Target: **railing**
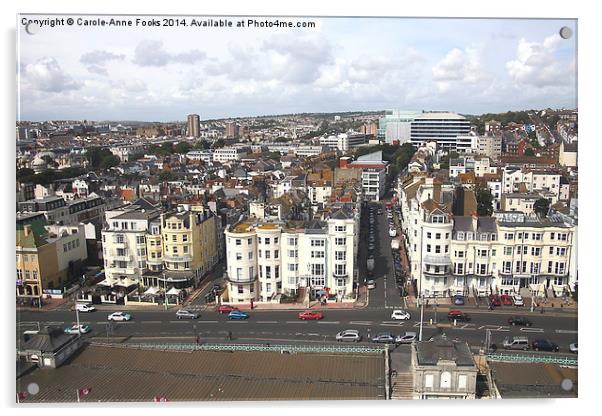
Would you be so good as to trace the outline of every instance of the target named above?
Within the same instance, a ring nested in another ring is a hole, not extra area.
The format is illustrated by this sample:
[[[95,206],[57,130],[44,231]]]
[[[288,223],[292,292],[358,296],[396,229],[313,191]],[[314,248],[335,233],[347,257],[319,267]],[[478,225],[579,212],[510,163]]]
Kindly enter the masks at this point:
[[[577,356],[570,356],[544,355],[538,354],[510,354],[501,352],[499,353],[491,353],[487,354],[487,360],[492,361],[523,363],[545,363],[565,365],[576,366],[578,365],[578,360]]]
[[[187,343],[160,343],[156,344],[148,343],[129,343],[127,344],[118,344],[119,347],[133,348],[138,349],[149,349],[183,351],[192,351],[196,350],[213,351],[264,351],[277,352],[300,353],[315,353],[319,352],[336,353],[380,354],[384,352],[386,347],[382,346],[378,347],[366,346],[347,346],[325,345],[295,345],[273,344],[227,344],[207,343],[203,344]]]
[[[191,255],[179,256],[174,256],[165,254],[163,258],[165,262],[190,262],[192,261],[192,257]]]

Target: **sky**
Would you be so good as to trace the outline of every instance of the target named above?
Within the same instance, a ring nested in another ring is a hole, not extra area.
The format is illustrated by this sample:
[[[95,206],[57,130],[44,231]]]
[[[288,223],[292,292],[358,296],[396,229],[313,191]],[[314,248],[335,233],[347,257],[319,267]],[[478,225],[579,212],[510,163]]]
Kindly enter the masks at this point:
[[[70,16],[21,15],[17,29],[17,118],[22,121],[61,119],[166,121],[185,120],[187,114],[198,113],[202,120],[221,118],[307,112],[371,111],[389,109],[422,110],[443,110],[469,114],[527,109],[576,107],[577,29],[575,20],[498,19],[325,18],[289,17],[279,19],[295,22],[315,22],[315,28],[190,27],[192,19],[205,20],[211,17],[185,16],[187,27],[134,27],[42,26],[34,36],[27,33],[21,19],[66,18]],[[571,28],[574,36],[563,40],[558,33],[563,26]],[[92,21],[98,17],[136,20],[136,16],[84,16]],[[229,17],[234,24],[249,17]]]

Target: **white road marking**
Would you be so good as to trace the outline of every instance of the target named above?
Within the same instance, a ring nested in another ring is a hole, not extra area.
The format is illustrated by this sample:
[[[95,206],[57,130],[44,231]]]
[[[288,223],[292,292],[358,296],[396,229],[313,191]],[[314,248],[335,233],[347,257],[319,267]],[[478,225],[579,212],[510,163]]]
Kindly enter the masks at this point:
[[[307,324],[307,321],[286,321],[287,324]]]
[[[277,321],[258,321],[255,323],[260,324],[274,324],[279,322]]]
[[[520,330],[524,332],[529,332],[540,333],[544,332],[544,329],[540,328],[521,328]]]
[[[169,321],[169,323],[186,323],[189,321],[187,320],[178,320],[174,321]]]
[[[372,325],[372,321],[350,321],[349,324],[354,325]]]
[[[318,323],[323,324],[340,324],[340,321],[318,321]]]
[[[244,320],[229,320],[226,322],[231,323],[235,323],[246,324],[250,321]]]
[[[218,321],[196,321],[199,323],[218,323]]]
[[[576,334],[579,332],[576,330],[566,330],[558,329],[554,332],[558,333],[569,334]]]
[[[306,335],[311,336],[320,336],[320,334],[316,333],[309,333]]]
[[[395,322],[383,322],[378,325],[383,326],[394,326],[399,327],[397,326],[402,326],[405,324],[402,322],[399,323]]]
[[[163,322],[161,321],[143,321],[140,323],[145,324],[159,324]]]

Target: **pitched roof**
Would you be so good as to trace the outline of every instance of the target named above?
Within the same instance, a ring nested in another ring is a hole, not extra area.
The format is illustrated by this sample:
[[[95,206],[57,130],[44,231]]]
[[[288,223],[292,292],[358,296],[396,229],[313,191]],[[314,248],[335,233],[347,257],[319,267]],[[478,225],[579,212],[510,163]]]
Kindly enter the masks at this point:
[[[42,328],[38,334],[34,334],[29,340],[22,344],[20,350],[23,351],[30,350],[46,352],[53,352],[57,351],[62,347],[73,339],[76,335],[66,334],[61,328],[49,326],[47,326]]]
[[[453,361],[458,366],[476,367],[472,353],[467,343],[449,340],[444,336],[438,336],[429,341],[415,343],[418,365],[436,365],[441,360]]]

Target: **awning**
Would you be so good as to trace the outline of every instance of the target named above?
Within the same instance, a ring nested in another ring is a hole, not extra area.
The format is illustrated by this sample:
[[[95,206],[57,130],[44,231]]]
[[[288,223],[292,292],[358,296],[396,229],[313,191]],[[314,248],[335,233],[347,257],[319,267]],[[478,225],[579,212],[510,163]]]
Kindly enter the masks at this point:
[[[154,295],[158,293],[157,289],[153,288],[155,287],[151,287],[145,291],[144,294],[149,295]]]
[[[128,278],[126,278],[116,283],[115,282],[115,286],[126,287],[126,288],[136,284],[138,283]]]
[[[98,285],[111,287],[114,285],[106,279],[98,283]]]
[[[175,289],[177,288],[173,287],[168,291],[165,293],[168,295],[179,295],[181,291],[180,289]]]

